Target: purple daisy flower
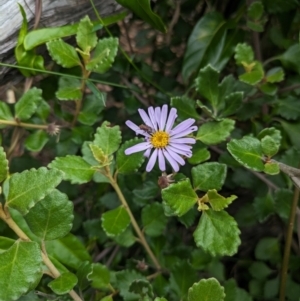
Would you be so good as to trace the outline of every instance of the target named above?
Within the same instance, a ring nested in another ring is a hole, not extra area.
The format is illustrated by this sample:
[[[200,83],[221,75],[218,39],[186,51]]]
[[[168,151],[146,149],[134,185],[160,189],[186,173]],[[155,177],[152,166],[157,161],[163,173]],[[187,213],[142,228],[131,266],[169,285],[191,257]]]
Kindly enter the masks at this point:
[[[166,171],[166,160],[169,162],[175,172],[179,172],[179,165],[184,165],[185,162],[182,156],[188,157],[192,157],[192,147],[188,144],[193,144],[197,141],[194,138],[184,137],[197,130],[197,126],[193,126],[195,119],[190,118],[180,123],[172,129],[172,128],[177,117],[177,110],[172,107],[168,115],[168,106],[163,104],[162,108],[158,107],[155,108],[151,107],[148,108],[148,114],[142,109],[138,110],[144,124],[140,126],[138,126],[128,119],[125,124],[137,134],[144,136],[145,142],[139,143],[125,150],[125,154],[128,155],[145,150],[144,156],[150,157],[145,171],[150,172],[153,168],[158,157],[159,170]],[[151,150],[153,151],[151,155]]]

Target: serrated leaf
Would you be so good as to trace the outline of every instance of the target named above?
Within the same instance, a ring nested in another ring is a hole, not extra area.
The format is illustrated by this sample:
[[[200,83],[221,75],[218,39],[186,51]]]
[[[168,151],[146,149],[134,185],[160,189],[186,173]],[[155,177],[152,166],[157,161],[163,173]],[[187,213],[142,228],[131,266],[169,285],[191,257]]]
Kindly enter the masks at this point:
[[[55,170],[49,170],[44,167],[42,167],[37,170],[36,169],[26,170],[24,172],[18,173],[13,174],[10,178],[5,181],[5,187],[3,190],[6,200],[6,205],[17,210],[24,215],[39,201],[52,191],[61,181],[63,176],[62,172]]]
[[[61,39],[57,39],[57,40],[50,41],[46,43],[46,45],[50,55],[55,62],[65,68],[69,68],[77,66],[80,66],[81,64],[79,57],[74,47],[66,43],[62,40]]]
[[[208,202],[209,202],[211,206],[214,211],[218,211],[223,210],[223,209],[228,207],[237,197],[238,196],[232,195],[229,197],[224,197],[216,192],[218,191],[214,189],[213,190],[209,190],[207,193]]]
[[[42,100],[42,90],[34,87],[26,92],[22,96],[18,101],[15,106],[15,117],[21,120],[26,120],[30,118],[35,112],[36,111],[39,104]]]
[[[277,93],[278,87],[277,89],[277,85],[271,83],[265,82],[267,83],[263,83],[259,85],[259,89],[265,94],[268,95],[273,96]]]
[[[298,97],[295,97],[291,95],[290,95],[285,98],[277,100],[275,103],[275,104],[277,107],[277,111],[279,115],[289,120],[294,120],[299,119],[300,115],[300,102]]]
[[[188,212],[194,205],[197,202],[198,198],[197,194],[195,192],[192,187],[189,179],[185,179],[177,183],[172,184],[166,188],[162,190],[162,198],[165,203],[169,206],[171,207],[171,208],[177,216],[181,216]]]
[[[141,279],[145,279],[145,277],[134,270],[123,270],[123,271],[115,273],[116,278],[113,287],[115,287],[119,289],[120,293],[121,296],[126,300],[130,301],[139,300],[139,295],[128,291],[128,289],[130,285],[133,281]]]
[[[149,24],[154,28],[164,33],[167,31],[166,27],[159,15],[155,14],[153,11],[149,0],[117,0],[118,3],[132,11],[143,20]]]
[[[62,238],[55,240],[50,241],[46,241],[46,249],[48,254],[52,256],[60,262],[68,267],[77,270],[82,263],[82,262],[87,261],[91,262],[91,257],[82,242],[75,236],[69,233],[69,234]]]
[[[242,92],[234,92],[227,95],[224,97],[225,107],[221,114],[222,117],[226,117],[236,113],[242,103],[244,93]]]
[[[186,298],[187,293],[189,288],[197,279],[197,274],[195,269],[191,266],[187,260],[182,260],[181,262],[176,264],[172,269],[172,271],[170,281],[171,284],[174,288],[177,294],[181,300]]]
[[[267,156],[270,157],[274,156],[278,151],[279,150],[279,146],[274,139],[270,136],[266,136],[261,139],[261,145],[263,153]]]
[[[262,152],[261,145],[259,140],[252,137],[246,136],[241,139],[237,140],[238,139],[233,139],[227,144],[227,148],[231,155],[240,163],[248,168],[258,171],[264,171],[264,165],[262,161],[263,154]]]
[[[300,50],[299,43],[295,43],[295,44],[289,47],[283,54],[278,57],[284,67],[289,70],[293,70],[297,72],[299,75],[300,71]]]
[[[284,80],[284,72],[282,68],[280,67],[276,67],[269,70],[266,75],[266,81],[270,83],[280,82]]]
[[[128,227],[124,232],[117,236],[113,238],[116,243],[121,246],[128,248],[132,246],[136,241],[136,238],[133,233],[130,227]]]
[[[185,96],[180,96],[182,97],[172,97],[171,100],[171,106],[176,108],[179,118],[184,119],[190,118],[194,118],[197,120],[199,119],[199,115],[196,110],[195,105],[196,104],[195,101]]]
[[[104,153],[102,149],[95,145],[91,143],[90,142],[89,146],[93,155],[93,156],[97,162],[100,162],[98,163],[102,164],[106,163],[107,157]]]
[[[13,246],[6,251],[0,254],[1,269],[0,278],[0,300],[11,301],[16,300],[28,291],[33,283],[39,280],[42,274],[42,262],[41,251],[38,244],[35,242],[26,242],[18,240],[13,245]],[[13,280],[13,286],[12,283],[12,278]]]
[[[201,126],[200,127],[197,133],[197,139],[206,144],[210,145],[219,143],[226,140],[227,137],[230,136],[231,131],[234,129],[235,121],[231,119],[224,119],[220,121],[211,121],[206,123]]]
[[[117,236],[126,230],[130,223],[130,218],[126,210],[123,206],[120,206],[115,209],[106,212],[102,214],[101,218],[102,222],[102,226],[107,235],[113,237]]]
[[[300,141],[299,137],[300,127],[300,123],[291,123],[280,120],[280,122],[287,135],[289,138],[292,145],[293,146],[294,146],[298,149],[300,149]]]
[[[98,41],[97,45],[92,56],[92,58],[86,65],[86,69],[90,71],[100,73],[104,73],[111,67],[117,53],[118,49],[118,40],[119,39],[110,37],[111,38],[104,38]]]
[[[0,119],[7,120],[13,120],[14,118],[9,107],[5,102],[1,101],[0,102]]]
[[[238,65],[251,64],[254,60],[254,53],[252,49],[252,47],[245,43],[240,43],[236,46],[235,51],[235,55],[234,57]]]
[[[84,261],[79,267],[76,273],[76,277],[78,278],[78,287],[82,290],[86,289],[89,285],[89,280],[87,279],[87,275],[91,273],[91,263],[87,261]]]
[[[278,239],[274,237],[265,237],[261,239],[260,239],[256,246],[255,251],[255,255],[256,259],[264,261],[270,261],[271,263],[275,263],[280,261],[281,259],[281,251]]]
[[[129,292],[136,293],[134,294],[139,294],[142,299],[145,300],[142,298],[152,298],[154,297],[153,290],[151,283],[147,280],[141,279],[137,279],[139,280],[135,280],[130,284],[129,288]]]
[[[218,84],[219,76],[219,72],[210,65],[209,65],[200,70],[198,75],[196,79],[195,78],[196,89],[200,94],[210,102],[213,108],[216,108],[218,104],[219,95]]]
[[[257,136],[257,138],[261,140],[265,137],[268,136],[272,137],[275,142],[276,140],[277,145],[280,145],[282,137],[281,134],[280,130],[277,129],[273,127],[269,127],[271,128],[266,128],[261,131]]]
[[[49,140],[49,138],[47,134],[44,130],[38,130],[27,136],[25,140],[24,145],[29,151],[36,152],[42,150],[45,145]]]
[[[227,172],[227,167],[225,164],[221,164],[217,162],[207,162],[209,163],[204,163],[200,165],[193,167],[191,173],[192,173],[193,183],[194,189],[198,190],[207,191],[211,189],[213,189],[220,190],[222,187],[225,181]]]
[[[50,287],[55,294],[59,295],[63,295],[67,293],[72,290],[75,285],[77,284],[78,280],[76,276],[72,273],[68,272],[64,273],[63,272],[60,276],[48,283],[48,287]]]
[[[73,184],[82,184],[91,181],[92,178],[95,171],[91,168],[91,167],[82,157],[73,155],[69,155],[65,157],[56,157],[54,161],[51,162],[48,166],[52,169],[54,169],[59,170],[63,172],[63,179],[69,181]]]
[[[43,240],[53,240],[58,238],[63,237],[69,233],[72,227],[73,217],[73,204],[68,199],[67,195],[64,194],[55,189],[42,200],[33,207],[25,217],[25,221],[26,220],[29,227],[34,234]]]
[[[240,231],[238,228],[237,223],[226,211],[214,211],[210,209],[203,212],[200,221],[193,235],[197,246],[202,248],[204,251],[209,253],[213,256],[221,255],[222,256],[226,255],[231,256],[237,252],[238,247],[241,242],[239,237]]]
[[[274,272],[268,267],[266,263],[258,261],[252,263],[249,269],[249,271],[252,277],[259,280],[263,280],[267,279],[268,276]]]
[[[108,288],[110,283],[110,273],[107,267],[99,263],[93,263],[91,266],[91,271],[87,276],[87,278],[90,282],[91,280],[91,286],[94,288],[101,289]]]
[[[100,128],[98,126],[93,143],[102,149],[105,155],[110,155],[114,153],[119,147],[121,140],[121,134],[119,126],[116,126],[110,127],[108,122],[103,122]]]
[[[280,173],[280,171],[279,164],[276,162],[267,162],[266,164],[265,162],[264,168],[264,172],[271,175],[275,175]]]
[[[289,217],[291,209],[291,206],[293,198],[293,193],[291,190],[285,189],[280,189],[276,191],[274,197],[274,209],[275,211],[280,217],[282,219],[285,221],[287,221]]]
[[[83,94],[82,93],[81,86],[81,82],[80,80],[75,78],[67,77],[63,76],[59,78],[59,88],[57,92],[56,93],[56,97],[60,100],[77,100],[82,99]]]
[[[237,286],[234,280],[235,279],[231,279],[227,281],[226,282],[224,286],[226,296],[224,300],[225,301],[242,301],[240,300],[247,301],[253,301],[251,296],[244,290],[238,287]]]
[[[16,241],[16,240],[6,237],[0,236],[0,254],[8,250]]]
[[[246,73],[243,74],[239,76],[239,80],[247,84],[251,85],[255,85],[259,83],[264,77],[264,71],[261,63],[257,61],[254,61],[253,64],[249,70],[247,70],[248,67],[246,66]]]
[[[144,232],[148,235],[153,237],[161,235],[163,231],[165,228],[167,222],[167,218],[164,213],[164,210],[162,205],[158,203],[151,203],[153,204],[149,204],[142,209],[142,215],[141,213],[142,223],[144,228]]]
[[[142,139],[135,138],[125,142],[119,149],[117,153],[116,162],[118,173],[122,174],[126,174],[134,172],[136,172],[140,166],[141,166],[145,159],[143,152],[133,153],[135,154],[127,155],[125,154],[125,150],[130,147],[134,145],[143,141]]]
[[[76,37],[76,41],[78,46],[85,52],[89,52],[96,46],[97,42],[97,35],[95,31],[93,31],[94,24],[93,26],[93,24],[90,20],[88,16],[85,16],[85,17],[81,19],[78,25]]]
[[[6,179],[8,175],[9,170],[8,165],[8,161],[6,157],[6,154],[2,146],[0,146],[0,183]]]
[[[256,1],[252,3],[251,4],[248,9],[247,12],[248,17],[254,20],[257,20],[261,18],[263,14],[264,10],[264,8],[261,2],[260,1]]]
[[[203,279],[197,283],[194,284],[188,291],[188,301],[223,301],[225,297],[225,294],[224,289],[215,278],[210,278],[208,279]]]

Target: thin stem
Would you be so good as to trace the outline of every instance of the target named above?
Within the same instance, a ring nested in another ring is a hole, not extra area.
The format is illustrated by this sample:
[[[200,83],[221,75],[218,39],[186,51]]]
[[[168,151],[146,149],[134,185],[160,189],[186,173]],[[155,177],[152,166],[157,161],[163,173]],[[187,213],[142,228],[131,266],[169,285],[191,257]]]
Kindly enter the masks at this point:
[[[139,227],[139,226],[129,207],[127,202],[118,184],[112,176],[110,172],[109,168],[106,168],[106,175],[110,181],[110,182],[117,194],[123,206],[126,210],[130,218],[131,222],[132,225],[136,232],[141,244],[142,244],[152,261],[154,265],[157,270],[161,270],[161,267],[156,257],[149,246],[147,242],[143,233]]]
[[[23,231],[15,222],[11,217],[6,207],[3,208],[2,204],[0,202],[0,218],[16,233],[21,240],[26,241],[31,241],[30,239]],[[48,256],[46,252],[43,251],[44,246],[42,245],[41,255],[43,260],[43,261],[50,271],[53,278],[57,278],[61,275],[60,273],[51,261]],[[73,299],[75,301],[82,301],[82,300],[74,290],[70,290],[69,294]]]
[[[40,129],[47,130],[49,127],[49,125],[32,124],[28,123],[18,122],[14,120],[4,120],[0,119],[0,124],[4,125],[8,125],[21,127],[25,128]]]
[[[285,246],[284,251],[284,255],[282,265],[280,281],[280,288],[279,301],[285,301],[286,282],[287,278],[288,269],[290,253],[293,231],[295,220],[297,210],[297,206],[299,198],[299,192],[300,192],[298,187],[295,187],[291,210],[290,213],[288,226],[287,230]]]

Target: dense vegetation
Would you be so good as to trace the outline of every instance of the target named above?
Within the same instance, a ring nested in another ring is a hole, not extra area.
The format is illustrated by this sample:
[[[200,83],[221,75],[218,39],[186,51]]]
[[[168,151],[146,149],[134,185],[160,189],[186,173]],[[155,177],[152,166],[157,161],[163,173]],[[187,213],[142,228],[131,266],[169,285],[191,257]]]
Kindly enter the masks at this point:
[[[300,293],[300,211],[298,207],[300,180],[300,50],[299,40],[300,13],[298,0],[229,1],[211,1],[181,0],[151,2],[147,0],[117,0],[132,12],[90,21],[88,15],[74,25],[28,31],[25,11],[19,7],[24,19],[15,50],[16,66],[25,78],[21,85],[14,87],[15,98],[0,101],[0,193],[0,301],[24,300],[64,300],[223,301],[277,300],[299,301]],[[177,116],[173,128],[167,116]],[[152,153],[148,158],[142,153],[151,148]],[[147,119],[141,108],[150,114]]]

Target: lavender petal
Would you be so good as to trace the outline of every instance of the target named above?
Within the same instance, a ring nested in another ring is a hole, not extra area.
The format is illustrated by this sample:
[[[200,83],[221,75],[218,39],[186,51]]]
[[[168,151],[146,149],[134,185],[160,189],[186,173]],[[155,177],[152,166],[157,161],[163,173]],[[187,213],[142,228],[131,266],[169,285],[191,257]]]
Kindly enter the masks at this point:
[[[154,127],[151,121],[146,112],[142,109],[138,109],[138,111],[142,119],[145,124],[146,125],[152,128],[154,128]]]
[[[163,150],[163,153],[165,157],[168,161],[172,167],[175,172],[178,172],[179,170],[179,166],[177,162],[172,158],[166,150]]]
[[[171,128],[172,128],[174,123],[177,116],[177,110],[174,108],[173,107],[170,111],[169,115],[165,129],[166,132],[169,132]]]
[[[155,116],[155,112],[153,108],[154,107],[149,107],[148,110],[148,114],[153,125],[153,127],[156,131],[158,130],[157,126],[157,122]]]
[[[124,123],[137,134],[138,134],[142,135],[146,137],[150,137],[150,135],[146,132],[143,130],[141,130],[136,124],[135,125],[132,121],[128,120]]]
[[[191,133],[197,130],[199,128],[196,126],[192,126],[194,127],[191,127],[177,134],[172,136],[172,138],[178,138],[186,136]]]
[[[151,148],[148,148],[143,155],[148,158],[149,157],[151,152]]]
[[[158,127],[159,130],[159,125],[161,113],[161,108],[160,107],[156,107],[155,110],[155,117]]]
[[[171,143],[173,142],[169,143],[169,145],[177,149],[179,149],[185,151],[191,151],[192,147],[192,146],[184,144],[178,143]]]
[[[161,149],[158,149],[158,154],[159,168],[161,171],[165,171],[166,169],[165,159],[163,153]]]
[[[175,152],[168,148],[166,148],[167,151],[172,158],[181,165],[185,165],[185,162],[182,157],[181,157]]]
[[[149,172],[152,170],[156,162],[157,157],[158,149],[155,149],[150,158],[146,167],[146,171]]]
[[[128,155],[138,152],[143,151],[147,149],[152,147],[151,143],[147,142],[141,142],[143,143],[139,143],[131,147],[130,147],[125,150],[125,154]]]
[[[174,144],[172,143],[181,144],[194,144],[196,143],[196,139],[192,138],[181,138],[177,139],[179,138],[175,139],[174,137],[171,137],[170,140],[170,145],[171,143]]]
[[[177,134],[178,134],[183,131],[190,127],[195,121],[195,119],[190,118],[180,123],[174,128],[170,131],[171,136]]]
[[[178,149],[175,148],[170,145],[169,144],[166,148],[167,150],[171,150],[176,153],[182,155],[187,156],[185,157],[190,157],[192,156],[192,152],[190,151],[186,151]]]
[[[163,105],[161,112],[159,124],[159,130],[162,131],[163,131],[165,127],[168,114],[168,107],[167,105]]]

